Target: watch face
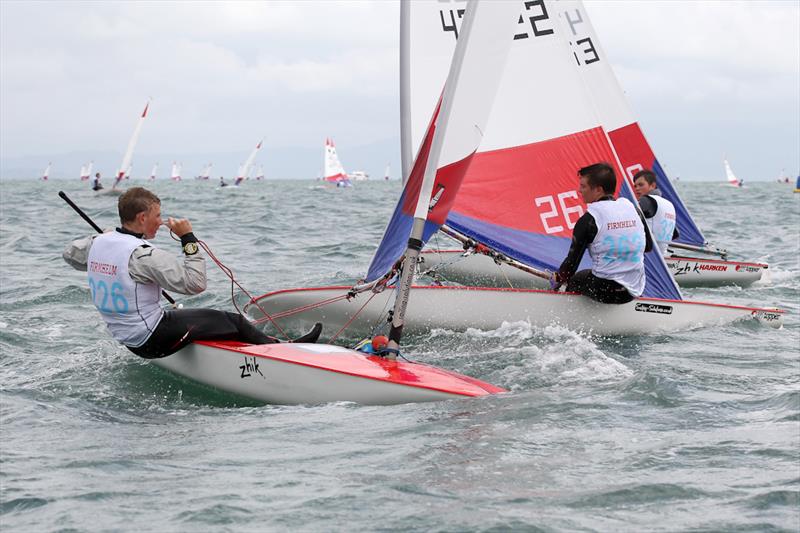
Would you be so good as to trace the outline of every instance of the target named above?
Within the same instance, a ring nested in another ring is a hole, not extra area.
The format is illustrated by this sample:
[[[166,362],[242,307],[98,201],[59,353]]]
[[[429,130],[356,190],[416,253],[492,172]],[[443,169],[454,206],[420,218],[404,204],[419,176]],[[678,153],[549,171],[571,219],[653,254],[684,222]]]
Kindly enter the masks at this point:
[[[189,255],[192,255],[198,252],[198,247],[196,243],[194,242],[190,242],[185,245],[184,248],[185,253]]]

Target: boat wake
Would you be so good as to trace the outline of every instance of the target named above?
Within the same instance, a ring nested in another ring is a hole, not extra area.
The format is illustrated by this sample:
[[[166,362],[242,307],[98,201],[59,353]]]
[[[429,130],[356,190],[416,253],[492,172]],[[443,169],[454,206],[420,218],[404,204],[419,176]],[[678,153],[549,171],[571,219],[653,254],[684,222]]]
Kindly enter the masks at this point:
[[[604,352],[595,342],[567,328],[559,326],[536,327],[525,321],[503,322],[499,328],[487,331],[476,329],[459,332],[441,329],[432,330],[429,339],[430,344],[443,346],[442,351],[461,354],[458,358],[470,360],[468,364],[476,367],[459,369],[493,381],[514,392],[559,385],[626,380],[634,375],[633,371],[620,361]]]

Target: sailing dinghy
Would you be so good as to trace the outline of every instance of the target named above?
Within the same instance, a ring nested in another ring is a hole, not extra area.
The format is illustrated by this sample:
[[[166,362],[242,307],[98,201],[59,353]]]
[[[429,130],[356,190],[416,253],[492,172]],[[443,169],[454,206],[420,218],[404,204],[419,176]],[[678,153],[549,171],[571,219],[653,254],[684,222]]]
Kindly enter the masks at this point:
[[[150,360],[155,364],[184,376],[237,394],[272,403],[286,404],[352,401],[367,404],[390,404],[482,396],[504,392],[500,388],[465,376],[421,364],[394,360],[402,333],[407,293],[395,309],[388,356],[372,355],[337,346],[318,344],[275,344],[254,346],[231,342],[197,342],[165,358]],[[480,141],[510,45],[510,40],[501,37],[510,34],[516,5],[509,2],[483,2],[472,0],[468,3],[461,36],[447,80],[439,111],[414,167],[415,171],[403,193],[370,269],[378,280],[390,269],[383,266],[387,257],[396,257],[407,246],[406,256],[411,256],[426,233],[435,232],[448,213],[445,202],[429,209],[429,199],[435,182],[457,189]],[[401,285],[408,291],[415,270],[409,267]]]
[[[557,269],[569,249],[573,225],[586,209],[576,190],[576,169],[601,161],[611,162],[620,177],[617,194],[636,202],[618,154],[585,87],[586,81],[576,66],[560,23],[550,16],[559,13],[551,1],[520,4],[524,12],[516,29],[508,34],[513,46],[481,143],[458,189],[437,181],[429,197],[434,215],[438,206],[448,206],[447,225],[462,235],[542,276]],[[643,297],[623,305],[603,305],[578,295],[547,291],[466,287],[413,287],[407,329],[424,332],[440,326],[462,331],[471,327],[494,329],[506,321],[527,321],[536,326],[559,324],[600,335],[653,334],[756,318],[774,327],[781,327],[783,310],[684,301],[658,249],[645,255],[647,282]],[[375,267],[375,259],[364,283],[350,288],[334,287],[277,291],[257,298],[246,310],[259,321],[263,309],[284,326],[310,323],[322,317],[329,324],[347,325],[349,333],[366,333],[386,322],[386,308],[394,297],[391,279],[372,285],[377,275],[383,275],[400,256],[386,253]],[[410,31],[424,36],[417,45],[430,52],[425,67],[436,64],[437,52],[451,46],[457,37],[458,25],[442,25],[442,21],[458,21],[456,9],[437,3],[402,3],[405,25],[415,12]],[[409,83],[412,89],[436,76],[436,68],[428,72],[420,69]],[[401,103],[403,127],[416,117],[409,117],[413,95]],[[409,140],[404,134],[402,155],[410,153]],[[420,143],[419,153],[424,153],[427,136]],[[590,268],[588,255],[579,268]],[[430,100],[431,88],[420,93]],[[409,35],[408,25],[400,34]]]
[[[110,190],[103,190],[108,194],[121,194],[123,191],[117,187],[124,178],[129,175],[132,165],[132,159],[134,150],[136,145],[145,119],[149,108],[149,100],[136,124],[133,134],[129,141],[126,151],[114,182]]]
[[[237,175],[233,184],[233,187],[239,187],[244,180],[248,178],[254,161],[259,150],[260,150],[263,140],[262,138],[257,144],[248,157],[244,164],[239,167]]]
[[[738,188],[743,187],[743,182],[736,176],[731,167],[726,157],[723,158],[723,163],[727,181],[727,185]]]
[[[173,181],[181,181],[182,177],[181,175],[182,171],[182,164],[177,162],[173,161],[170,178]]]
[[[334,142],[332,138],[326,138],[325,142],[324,161],[324,173],[323,180],[329,183],[333,183],[338,187],[350,187],[352,184],[338,156]]]
[[[48,181],[52,163],[49,162],[46,168],[43,173],[42,177],[40,178],[44,181]]]
[[[661,195],[674,205],[679,238],[671,244],[665,259],[667,266],[679,285],[685,287],[732,285],[747,286],[760,279],[768,267],[766,263],[755,261],[744,262],[727,260],[727,251],[709,245],[646,139],[625,96],[580,0],[563,0],[552,4],[571,46],[567,56],[578,68],[589,90],[587,94],[624,169],[624,178],[631,180],[638,170],[649,169],[656,174]],[[452,52],[452,40],[434,40],[421,32],[434,29],[420,21],[437,7],[413,2],[409,9],[410,36],[401,47],[407,74],[400,86],[409,117],[403,122],[402,134],[409,137],[408,146],[418,146],[439,89],[436,82],[442,78],[431,65],[445,63]],[[481,254],[471,254],[459,260],[461,252],[453,250],[432,250],[424,254],[425,268],[436,270],[444,279],[465,284],[480,283],[485,286],[499,286],[547,288],[547,282]],[[432,53],[432,46],[445,46],[437,54]],[[716,255],[720,257],[696,256],[691,253]],[[410,151],[403,151],[403,157],[409,157]],[[726,169],[732,174],[726,161]]]

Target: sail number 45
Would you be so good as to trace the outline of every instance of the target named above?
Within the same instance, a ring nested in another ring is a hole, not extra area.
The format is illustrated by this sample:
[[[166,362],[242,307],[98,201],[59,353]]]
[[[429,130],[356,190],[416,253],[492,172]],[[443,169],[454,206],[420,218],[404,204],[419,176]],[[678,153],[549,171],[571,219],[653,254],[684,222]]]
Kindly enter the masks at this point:
[[[545,211],[540,209],[539,216],[546,233],[549,234],[563,232],[565,227],[561,225],[562,218],[568,229],[573,229],[576,221],[583,215],[584,211],[580,204],[567,206],[565,200],[569,198],[579,199],[576,191],[567,191],[555,195],[545,196],[535,198],[535,205],[538,207],[545,205],[549,206],[549,210]],[[574,221],[570,215],[575,214]]]

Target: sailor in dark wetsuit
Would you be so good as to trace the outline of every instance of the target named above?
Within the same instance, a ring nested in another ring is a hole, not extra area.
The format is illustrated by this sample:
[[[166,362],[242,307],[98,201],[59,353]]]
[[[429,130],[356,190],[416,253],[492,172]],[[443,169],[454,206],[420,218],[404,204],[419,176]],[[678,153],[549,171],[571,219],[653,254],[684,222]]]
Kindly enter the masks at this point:
[[[255,344],[266,344],[280,342],[258,330],[239,314],[210,309],[163,309],[160,302],[162,287],[183,294],[199,294],[206,289],[205,259],[200,251],[188,219],[172,219],[162,223],[160,201],[156,195],[142,187],[133,187],[120,197],[118,205],[121,227],[100,235],[95,234],[72,242],[63,253],[64,260],[76,269],[86,271],[93,301],[114,338],[134,353],[144,358],[158,358],[168,356],[196,340],[235,340]],[[146,239],[153,239],[162,224],[168,226],[180,239],[183,251],[183,257],[155,248]],[[316,342],[322,329],[319,322],[309,333],[294,342]]]
[[[568,292],[577,292],[603,303],[618,304],[626,303],[643,294],[645,284],[644,253],[652,249],[652,240],[645,228],[645,222],[632,203],[624,198],[615,199],[613,195],[616,189],[616,178],[613,168],[606,163],[599,163],[579,169],[579,190],[588,209],[574,225],[572,241],[568,254],[557,271],[551,277],[551,287],[556,290],[564,283]],[[592,260],[592,268],[575,273],[587,248]]]
[[[670,242],[678,238],[679,234],[676,224],[676,213],[674,205],[668,200],[662,197],[657,185],[657,177],[651,170],[641,170],[633,176],[635,193],[641,210],[657,244],[662,254],[666,256],[668,252],[667,248]]]
[[[100,174],[99,172],[95,174],[95,178],[93,183],[92,190],[97,191],[98,191],[104,188],[102,184],[100,182]]]

